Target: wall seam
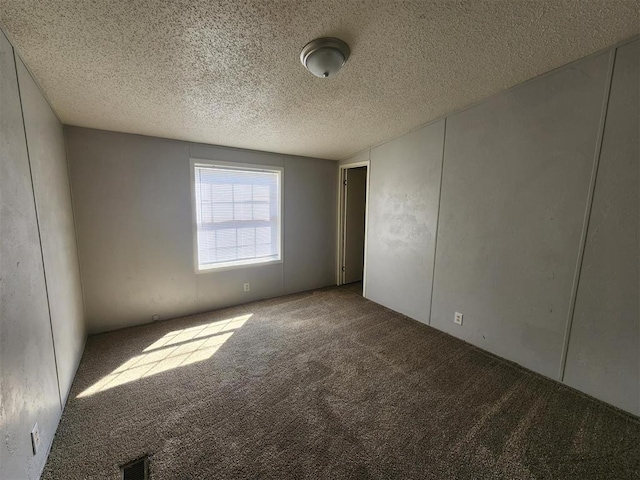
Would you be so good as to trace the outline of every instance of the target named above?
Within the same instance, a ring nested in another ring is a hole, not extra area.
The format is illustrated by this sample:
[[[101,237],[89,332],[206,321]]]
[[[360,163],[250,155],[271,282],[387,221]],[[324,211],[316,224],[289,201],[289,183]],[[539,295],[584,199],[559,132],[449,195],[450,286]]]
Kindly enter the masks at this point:
[[[71,203],[71,207],[74,226],[74,234],[76,246],[76,253],[78,265],[78,271],[82,296],[83,312],[83,317],[85,328],[85,340],[88,335],[88,322],[86,312],[86,306],[85,289],[82,272],[80,249],[77,230],[77,222],[71,176],[70,157],[68,143],[68,130],[63,124],[63,138],[65,146],[65,150],[67,170],[67,175],[69,186],[69,192]]]
[[[56,374],[56,378],[60,411],[62,412],[63,408],[58,367],[57,356],[53,331],[52,318],[46,270],[39,217],[35,188],[33,177],[27,132],[20,83],[20,79],[18,71],[18,58],[13,48],[13,53],[18,95],[21,111],[22,120],[30,179],[34,204],[34,208],[38,237],[43,268],[43,276],[49,321],[54,359],[54,363]]]
[[[192,222],[195,221],[193,216],[195,211],[194,198],[195,198],[193,188],[194,188],[193,157],[194,159],[193,148],[194,144],[191,142],[183,142],[186,143],[188,148],[190,195],[190,201],[192,218]],[[195,290],[194,294],[195,300],[195,311],[198,313],[202,313],[200,309],[199,293],[200,289],[199,282],[199,276],[196,272],[195,279]],[[192,237],[192,249],[193,247],[192,256],[193,268],[196,269],[197,259],[197,239]],[[197,236],[196,232],[192,232],[192,235]]]
[[[87,314],[85,292],[85,288],[82,271],[79,241],[77,230],[77,223],[71,176],[70,159],[68,144],[68,136],[67,138],[68,129],[61,123],[63,130],[63,138],[65,149],[68,182],[74,231],[74,236],[76,247],[76,253],[80,286],[80,291],[82,299],[82,313],[84,328],[84,332],[82,346],[79,357],[75,361],[72,378],[75,379],[76,374],[82,360],[86,346],[89,329]],[[65,405],[70,391],[65,393]]]
[[[579,245],[578,256],[575,269],[568,310],[559,370],[558,375],[558,380],[564,382],[568,350],[575,311],[578,291],[584,258],[596,184],[598,171],[602,149],[602,146],[610,97],[617,47],[609,53],[608,73],[605,83],[598,134],[594,151],[594,156],[590,181],[583,222],[583,226]]]
[[[442,190],[444,171],[444,163],[446,144],[447,117],[445,117],[443,131],[441,157],[441,165],[439,187],[438,205],[436,217],[436,224],[433,254],[433,262],[431,282],[430,305],[429,315],[427,324],[431,326],[431,322],[433,307],[433,299],[435,278],[437,251],[437,242],[440,218],[440,210],[441,206]]]
[[[369,215],[370,193],[370,181],[372,172],[371,149],[369,149],[367,153],[367,160],[368,164],[367,169],[366,185],[365,208],[365,225],[364,248],[363,273],[362,288],[362,297],[366,299],[366,276],[367,254],[369,230],[370,230],[369,223]]]
[[[285,237],[284,233],[285,229],[285,210],[286,202],[285,198],[286,190],[285,192],[286,172],[286,159],[283,155],[281,158],[282,166],[281,182],[280,186],[281,192],[280,199],[281,203],[280,210],[280,222],[281,222],[279,234],[280,235],[281,263],[282,274],[281,295],[285,295],[287,291],[286,283],[285,252]]]

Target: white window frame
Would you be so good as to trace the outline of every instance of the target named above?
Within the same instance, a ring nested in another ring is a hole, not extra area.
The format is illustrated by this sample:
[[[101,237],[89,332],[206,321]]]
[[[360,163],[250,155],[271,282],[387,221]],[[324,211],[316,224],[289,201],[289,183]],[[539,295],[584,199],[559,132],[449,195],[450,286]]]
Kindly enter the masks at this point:
[[[257,267],[276,264],[283,263],[284,253],[283,205],[284,193],[284,167],[278,166],[240,163],[207,159],[191,158],[190,163],[191,202],[192,218],[193,256],[195,274],[205,274],[251,267]],[[197,219],[196,200],[195,177],[195,168],[198,166],[209,167],[219,167],[237,170],[260,171],[272,173],[278,173],[278,192],[279,214],[278,218],[279,240],[279,259],[262,261],[254,259],[250,259],[237,261],[231,264],[225,264],[201,269],[199,264],[198,253],[198,242]]]

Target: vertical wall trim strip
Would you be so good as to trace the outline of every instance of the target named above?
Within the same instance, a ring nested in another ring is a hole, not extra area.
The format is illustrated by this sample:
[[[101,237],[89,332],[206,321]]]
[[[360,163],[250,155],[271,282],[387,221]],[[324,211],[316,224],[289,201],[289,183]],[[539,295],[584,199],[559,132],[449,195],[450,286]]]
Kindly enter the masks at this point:
[[[81,290],[83,310],[83,319],[85,328],[84,339],[85,343],[86,343],[88,328],[88,324],[86,312],[86,305],[84,281],[83,281],[80,250],[80,246],[78,241],[77,224],[77,219],[72,185],[71,174],[70,158],[68,142],[68,129],[62,124],[63,132],[63,137],[65,148],[67,175],[69,186],[69,192],[74,229],[74,238],[76,246],[76,255],[78,267],[78,272]],[[82,354],[77,361],[76,370],[82,356]]]
[[[617,49],[613,48],[609,54],[608,74],[606,78],[601,113],[598,135],[594,152],[594,157],[590,182],[587,198],[583,222],[583,226],[572,287],[564,337],[558,377],[559,382],[564,380],[569,343],[575,310],[579,285],[588,233],[595,189],[596,185],[606,121],[608,107],[614,70],[615,61]]]
[[[444,168],[444,164],[446,140],[447,119],[445,116],[444,121],[442,144],[441,163],[440,179],[439,180],[438,205],[436,219],[436,225],[434,241],[433,258],[433,264],[431,281],[430,304],[430,308],[428,320],[428,325],[431,325],[431,320],[433,308],[433,298],[435,278],[437,251],[437,241],[440,217],[440,213]]]
[[[42,263],[43,267],[43,274],[50,328],[53,351],[59,402],[61,411],[63,407],[58,368],[56,348],[54,339],[50,304],[45,262],[43,250],[41,231],[39,220],[38,208],[36,200],[36,196],[31,163],[28,138],[27,139],[26,125],[24,113],[24,107],[22,99],[19,74],[18,73],[18,66],[17,62],[19,58],[16,56],[14,48],[13,52],[15,71],[18,90],[18,94],[21,110],[28,164],[34,204],[34,208]]]
[[[366,298],[366,291],[367,255],[368,236],[369,228],[369,213],[370,191],[370,182],[372,165],[371,158],[371,149],[369,149],[367,156],[367,160],[368,164],[367,167],[366,186],[365,199],[365,224],[364,247],[363,279],[363,285],[362,294],[363,298]]]
[[[281,262],[279,267],[282,273],[281,278],[281,294],[285,295],[287,291],[286,289],[285,246],[285,207],[286,203],[285,198],[286,167],[286,157],[280,157],[282,170],[280,177],[280,199],[281,205],[279,206],[280,222],[280,228],[279,232],[280,240],[280,246]]]

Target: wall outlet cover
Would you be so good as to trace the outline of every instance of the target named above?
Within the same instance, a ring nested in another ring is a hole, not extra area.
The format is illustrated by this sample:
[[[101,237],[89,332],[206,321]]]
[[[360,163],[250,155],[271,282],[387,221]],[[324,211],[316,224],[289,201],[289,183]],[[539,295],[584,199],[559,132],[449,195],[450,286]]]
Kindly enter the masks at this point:
[[[455,312],[454,321],[455,324],[462,325],[463,321],[463,314],[458,312]]]
[[[156,314],[152,316],[152,320],[154,321],[158,321],[160,317],[158,316],[160,315]]]
[[[244,283],[244,292],[250,292],[250,283]]]

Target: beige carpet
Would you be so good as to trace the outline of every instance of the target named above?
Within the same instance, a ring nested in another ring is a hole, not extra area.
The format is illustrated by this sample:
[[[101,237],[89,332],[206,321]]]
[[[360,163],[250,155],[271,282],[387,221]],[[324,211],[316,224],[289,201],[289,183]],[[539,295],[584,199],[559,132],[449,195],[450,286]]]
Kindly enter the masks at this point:
[[[47,479],[117,479],[120,465],[144,454],[150,454],[151,479],[165,479],[623,479],[640,478],[640,420],[366,300],[359,296],[356,285],[289,296],[219,311],[90,337],[43,476]]]

